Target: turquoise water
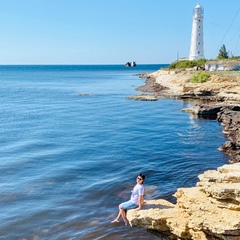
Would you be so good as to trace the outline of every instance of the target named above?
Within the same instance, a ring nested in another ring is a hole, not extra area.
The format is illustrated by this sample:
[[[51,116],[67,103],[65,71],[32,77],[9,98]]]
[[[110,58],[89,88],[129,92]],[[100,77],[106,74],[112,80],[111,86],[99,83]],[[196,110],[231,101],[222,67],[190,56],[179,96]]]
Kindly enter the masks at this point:
[[[145,173],[146,199],[163,198],[174,201],[171,195],[180,187],[191,187],[197,182],[197,175],[208,169],[213,169],[227,162],[228,158],[217,149],[225,142],[221,125],[216,121],[196,118],[180,110],[193,104],[189,102],[167,99],[151,102],[126,100],[126,98],[136,93],[135,88],[144,84],[145,79],[139,78],[134,74],[158,70],[164,65],[139,65],[133,69],[118,65],[95,65],[91,66],[0,66],[0,107],[1,111],[0,124],[1,141],[0,162],[0,180],[1,216],[0,239],[156,239],[143,229],[126,227],[122,224],[110,224],[117,214],[118,204],[130,198],[130,192],[135,184],[135,177],[140,172]]]

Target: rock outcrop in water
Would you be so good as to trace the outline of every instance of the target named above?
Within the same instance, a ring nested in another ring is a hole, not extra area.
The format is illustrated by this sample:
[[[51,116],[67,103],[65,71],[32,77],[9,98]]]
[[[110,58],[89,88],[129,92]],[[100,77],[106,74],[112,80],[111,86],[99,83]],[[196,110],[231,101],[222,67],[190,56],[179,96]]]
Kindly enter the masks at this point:
[[[137,89],[139,90],[152,93],[148,94],[136,95],[130,99],[143,100],[157,100],[164,97],[183,99],[197,99],[203,101],[192,108],[183,110],[201,117],[214,118],[218,120],[223,126],[223,131],[228,139],[220,149],[231,157],[231,164],[220,167],[216,170],[209,170],[199,176],[199,181],[196,186],[189,188],[181,188],[173,195],[177,198],[177,203],[173,204],[163,199],[153,200],[148,200],[141,211],[128,210],[127,217],[131,226],[136,227],[142,227],[154,232],[161,240],[178,240],[182,239],[203,240],[240,240],[240,78],[238,73],[231,73],[233,76],[226,76],[219,74],[212,75],[211,80],[202,84],[192,84],[188,81],[194,73],[185,71],[181,72],[165,71],[161,70],[155,73],[139,76],[142,77],[147,77],[146,85]]]
[[[203,174],[199,175],[200,180],[195,187],[189,188],[180,188],[174,195],[177,199],[177,203],[173,204],[163,199],[155,200],[147,200],[141,211],[131,210],[127,211],[127,217],[131,226],[136,227],[144,227],[142,228],[157,230],[159,238],[163,240],[191,239],[196,240],[217,240],[221,239],[228,240],[240,240],[240,163],[236,163],[231,165],[225,165],[215,170],[211,170],[207,171]]]

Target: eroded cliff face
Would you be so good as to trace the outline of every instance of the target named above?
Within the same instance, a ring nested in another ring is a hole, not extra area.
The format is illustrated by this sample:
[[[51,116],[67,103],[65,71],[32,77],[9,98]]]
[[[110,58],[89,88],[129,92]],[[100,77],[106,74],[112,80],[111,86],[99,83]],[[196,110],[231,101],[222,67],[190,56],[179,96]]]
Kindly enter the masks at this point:
[[[182,98],[185,94],[191,98],[193,96],[194,98],[201,99],[206,99],[212,101],[219,101],[217,102],[226,101],[224,102],[229,101],[227,102],[234,101],[240,101],[240,77],[238,73],[239,72],[226,72],[222,71],[221,74],[220,73],[212,74],[208,82],[202,83],[187,83],[182,85],[183,87],[183,93]],[[233,76],[221,75],[222,73],[228,74]]]
[[[236,106],[221,108],[217,115],[217,120],[222,123],[223,127],[224,134],[227,136],[228,140],[229,141],[225,142],[221,148],[222,151],[232,157],[230,161],[230,162],[234,163],[235,162],[240,162],[240,104]]]
[[[186,71],[185,69],[179,70],[168,70],[160,70],[152,73],[140,74],[139,77],[146,78],[145,85],[135,89],[142,92],[147,92],[144,94],[137,94],[128,98],[128,99],[149,101],[157,100],[163,98],[192,99],[196,99],[221,102],[224,101],[240,101],[240,76],[238,71],[217,71],[211,74],[210,78],[207,82],[201,83],[191,83],[190,79],[199,72],[194,70]]]
[[[210,170],[199,176],[200,180],[195,187],[189,188],[180,188],[174,195],[178,202],[174,204],[162,199],[154,200],[147,200],[141,211],[131,210],[127,212],[127,217],[131,226],[157,230],[160,239],[182,239],[205,240],[223,239],[226,240],[240,240],[240,163],[236,163],[234,164],[225,165],[215,170]]]
[[[214,116],[223,126],[223,132],[229,140],[220,147],[223,152],[231,157],[231,164],[220,167],[216,170],[209,170],[199,176],[199,181],[195,187],[189,188],[180,188],[174,195],[178,201],[175,205],[163,199],[153,200],[148,200],[141,211],[131,210],[127,212],[127,217],[132,227],[140,227],[156,231],[157,236],[162,240],[178,240],[182,239],[203,240],[240,240],[240,77],[238,72],[224,75],[225,72],[212,75],[210,80],[206,83],[198,84],[188,83],[194,72],[180,71],[181,72],[160,70],[154,73],[144,75],[140,77],[147,77],[146,85],[136,90],[151,92],[151,94],[136,95],[129,99],[142,100],[157,100],[161,98],[169,97],[181,99],[195,99],[202,100],[202,103],[197,104],[190,109],[183,110],[202,117]]]

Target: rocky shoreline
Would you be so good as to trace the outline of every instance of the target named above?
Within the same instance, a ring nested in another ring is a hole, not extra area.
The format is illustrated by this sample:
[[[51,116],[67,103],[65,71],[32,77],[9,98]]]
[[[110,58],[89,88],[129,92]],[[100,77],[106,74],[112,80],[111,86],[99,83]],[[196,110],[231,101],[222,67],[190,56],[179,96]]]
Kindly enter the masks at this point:
[[[240,239],[240,73],[236,72],[216,72],[212,74],[210,80],[204,83],[190,83],[189,81],[196,72],[192,70],[171,71],[167,70],[160,70],[156,72],[138,75],[142,78],[146,78],[146,84],[135,89],[146,93],[130,97],[127,99],[150,101],[154,101],[163,98],[169,98],[193,100],[199,101],[196,105],[189,109],[182,109],[192,114],[204,117],[209,117],[217,119],[223,126],[223,131],[228,139],[220,148],[223,152],[231,157],[230,164],[220,167],[216,170],[207,171],[199,176],[200,180],[195,187],[178,189],[174,195],[178,202],[174,204],[162,199],[146,201],[143,209],[137,212],[133,210],[128,211],[127,216],[131,226],[136,227],[142,227],[154,232],[160,239],[165,240],[191,239],[196,240],[235,240]]]
[[[230,163],[240,162],[240,85],[240,72],[235,72],[230,76],[221,73],[217,74],[218,73],[213,74],[209,81],[204,83],[190,83],[189,81],[196,71],[192,70],[182,70],[176,71],[165,70],[161,70],[151,73],[141,74],[137,75],[141,78],[146,78],[145,85],[136,88],[137,91],[145,92],[143,94],[139,94],[128,97],[129,100],[154,101],[164,98],[169,98],[192,101],[192,100],[200,102],[191,108],[182,110],[201,117],[212,118],[216,119],[224,126],[223,131],[226,136],[229,140],[220,148],[223,152],[231,157]],[[231,75],[229,72],[227,74]]]

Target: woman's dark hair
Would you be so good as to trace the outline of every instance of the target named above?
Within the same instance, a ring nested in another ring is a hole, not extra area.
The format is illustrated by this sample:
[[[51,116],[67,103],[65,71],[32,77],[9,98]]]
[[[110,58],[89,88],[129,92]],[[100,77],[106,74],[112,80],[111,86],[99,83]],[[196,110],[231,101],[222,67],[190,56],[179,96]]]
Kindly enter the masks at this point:
[[[143,183],[145,179],[145,175],[141,173],[137,176],[139,176],[143,179]]]

